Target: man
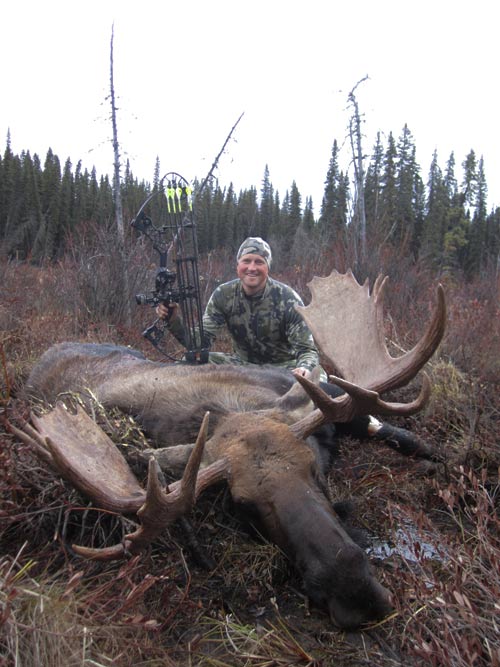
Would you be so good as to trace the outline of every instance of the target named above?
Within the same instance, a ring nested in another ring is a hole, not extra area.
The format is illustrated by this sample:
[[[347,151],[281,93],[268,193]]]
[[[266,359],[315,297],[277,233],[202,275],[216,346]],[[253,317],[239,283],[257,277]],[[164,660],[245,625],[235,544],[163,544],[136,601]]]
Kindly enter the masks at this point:
[[[210,298],[203,316],[203,326],[207,341],[207,347],[211,347],[221,329],[226,326],[231,336],[233,345],[233,354],[209,352],[209,362],[214,363],[273,365],[289,369],[295,375],[309,377],[313,368],[319,365],[319,355],[308,327],[294,308],[295,304],[303,305],[301,298],[292,288],[271,278],[269,272],[272,260],[272,253],[269,244],[260,237],[249,237],[243,241],[237,253],[236,278],[217,287]],[[381,422],[369,414],[355,419],[347,424],[323,427],[325,437],[331,438],[331,429],[361,438],[368,436],[385,441],[403,454],[431,458],[432,454],[429,448],[410,432]],[[180,342],[184,343],[184,329],[177,304],[167,306],[160,304],[156,310],[158,316],[168,320],[168,329]],[[334,398],[343,392],[336,387],[326,382],[327,376],[323,370],[321,387]]]
[[[269,272],[272,260],[270,245],[260,237],[249,237],[241,245],[237,254],[237,278],[216,288],[207,305],[203,318],[203,327],[210,348],[223,326],[229,330],[233,344],[233,354],[210,352],[209,361],[215,363],[274,365],[289,369],[296,375],[309,376],[311,371],[319,362],[319,357],[311,334],[306,324],[294,308],[295,304],[303,305],[301,298],[292,288],[271,278]],[[168,328],[182,343],[184,331],[177,306],[168,308],[160,304],[157,309],[158,316],[168,319]]]

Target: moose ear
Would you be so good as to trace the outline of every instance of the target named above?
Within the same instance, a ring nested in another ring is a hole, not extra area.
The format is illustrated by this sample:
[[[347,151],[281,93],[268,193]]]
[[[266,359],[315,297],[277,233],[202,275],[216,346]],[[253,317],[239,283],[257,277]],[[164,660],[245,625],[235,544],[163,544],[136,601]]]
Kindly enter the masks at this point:
[[[280,409],[287,412],[305,407],[310,405],[311,400],[299,382],[294,382],[291,388],[282,396],[276,400],[275,406]],[[320,366],[313,369],[309,378],[310,382],[319,385],[320,379],[322,374],[322,370]]]

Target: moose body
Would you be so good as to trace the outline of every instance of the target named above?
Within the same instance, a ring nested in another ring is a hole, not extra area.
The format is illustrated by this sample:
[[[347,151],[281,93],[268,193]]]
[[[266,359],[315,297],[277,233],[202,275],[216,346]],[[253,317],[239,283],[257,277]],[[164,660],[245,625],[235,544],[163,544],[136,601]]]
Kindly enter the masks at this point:
[[[294,377],[283,369],[267,367],[168,364],[147,360],[139,351],[120,346],[67,342],[50,347],[30,373],[26,388],[29,395],[53,404],[60,397],[68,393],[77,393],[86,400],[95,399],[106,407],[115,407],[137,418],[156,446],[165,446],[194,442],[205,411],[210,411],[212,428],[223,415],[273,408],[282,408],[290,423],[311,408],[311,401],[302,390],[289,392],[294,385]]]
[[[41,358],[30,374],[26,389],[31,396],[52,403],[68,394],[78,393],[84,400],[96,399],[105,406],[118,408],[138,419],[146,432],[159,445],[168,445],[162,452],[163,467],[178,468],[186,463],[191,447],[177,444],[193,442],[204,414],[209,410],[211,417],[210,437],[205,446],[204,461],[206,465],[222,458],[228,460],[230,473],[227,479],[233,500],[256,517],[270,539],[280,546],[302,575],[307,593],[312,600],[328,608],[335,623],[342,627],[352,627],[384,615],[390,610],[390,593],[375,579],[364,551],[352,540],[334,511],[325,485],[323,460],[315,443],[294,437],[288,425],[312,410],[312,402],[291,374],[280,369],[231,366],[197,366],[166,364],[147,360],[137,351],[118,346],[75,343],[70,342],[52,346]]]
[[[91,396],[107,407],[115,407],[135,416],[148,434],[160,446],[165,467],[187,467],[182,479],[170,494],[156,489],[156,475],[150,473],[147,492],[143,492],[122,468],[111,483],[112,465],[100,465],[100,453],[95,454],[96,463],[81,466],[80,460],[89,443],[91,426],[85,426],[80,449],[66,455],[64,440],[73,432],[76,441],[80,424],[61,409],[46,421],[34,421],[43,437],[37,441],[50,444],[51,456],[60,471],[102,506],[137,512],[142,524],[139,530],[127,537],[127,545],[102,550],[101,556],[86,550],[89,557],[115,557],[139,549],[165,525],[190,507],[201,491],[214,481],[225,480],[235,501],[253,510],[271,539],[283,549],[302,576],[308,597],[328,609],[335,624],[347,629],[384,616],[391,610],[391,595],[374,577],[366,554],[348,535],[332,506],[326,487],[320,446],[309,438],[326,424],[351,422],[356,416],[372,412],[383,414],[410,414],[421,408],[430,393],[427,383],[416,401],[410,404],[389,404],[381,400],[377,392],[405,384],[415,375],[435,349],[444,332],[444,300],[441,292],[435,314],[421,342],[401,361],[390,358],[379,342],[377,378],[365,388],[336,377],[335,381],[346,393],[334,399],[313,383],[277,369],[228,366],[192,366],[150,362],[138,352],[120,346],[65,343],[50,348],[33,369],[27,384],[28,394],[52,403],[69,393],[78,393],[87,401]],[[351,277],[334,274],[328,279],[327,292],[341,282],[342,291],[363,289]],[[314,334],[321,340],[325,314],[318,309],[319,326],[307,321]],[[381,286],[376,287],[375,325],[380,325]],[[117,500],[106,494],[106,487],[123,487]],[[380,372],[384,354],[391,368],[387,374]],[[160,513],[170,514],[161,524]],[[210,431],[207,425],[206,412],[210,413]],[[191,444],[203,422],[195,445]],[[95,476],[88,485],[85,476]],[[343,374],[349,379],[348,367]]]

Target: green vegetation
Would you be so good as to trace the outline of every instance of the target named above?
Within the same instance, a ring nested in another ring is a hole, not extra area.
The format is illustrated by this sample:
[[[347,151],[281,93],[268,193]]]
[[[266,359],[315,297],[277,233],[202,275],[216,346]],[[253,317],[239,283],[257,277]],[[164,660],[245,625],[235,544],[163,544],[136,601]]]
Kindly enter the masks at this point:
[[[319,214],[315,220],[311,198],[300,194],[295,181],[285,193],[276,192],[266,165],[260,189],[254,186],[236,193],[231,183],[223,187],[212,180],[196,201],[200,253],[206,253],[223,247],[233,252],[245,236],[261,235],[272,243],[277,257],[286,257],[293,262],[301,260],[306,242],[316,256],[327,244],[349,249],[351,266],[362,271],[366,255],[391,253],[426,266],[439,274],[463,275],[468,279],[496,269],[500,248],[500,209],[488,212],[485,166],[472,149],[463,161],[458,176],[453,153],[442,170],[434,153],[426,180],[415,158],[416,148],[410,130],[405,126],[398,140],[389,132],[385,146],[379,133],[367,166],[363,189],[366,224],[360,225],[358,193],[352,192],[348,175],[339,169],[339,147],[335,140],[329,165],[326,164],[323,201],[314,203]],[[0,162],[0,245],[9,257],[37,262],[58,260],[66,253],[71,236],[89,223],[102,227],[108,225],[114,216],[112,189],[108,176],[98,177],[94,168],[90,173],[78,162],[74,171],[69,157],[62,168],[59,158],[49,149],[43,165],[39,157],[26,152],[14,156],[9,140]],[[158,187],[161,167],[157,161],[153,184],[136,181],[127,162],[121,186],[124,220],[131,220],[146,197]],[[359,236],[365,234],[367,249]],[[195,192],[200,182],[194,181]]]

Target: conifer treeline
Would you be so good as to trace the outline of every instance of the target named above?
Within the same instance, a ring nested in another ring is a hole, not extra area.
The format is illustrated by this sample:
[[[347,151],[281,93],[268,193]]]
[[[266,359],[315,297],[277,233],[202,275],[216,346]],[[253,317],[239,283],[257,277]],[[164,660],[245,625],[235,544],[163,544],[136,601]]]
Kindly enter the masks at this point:
[[[440,272],[463,271],[468,278],[497,265],[500,257],[500,208],[487,212],[487,187],[483,162],[472,149],[460,166],[461,178],[457,176],[455,157],[451,154],[443,171],[435,152],[425,182],[415,158],[415,146],[410,130],[405,126],[398,141],[389,133],[385,145],[379,134],[367,167],[363,187],[367,247],[387,245],[400,254],[426,264]],[[202,253],[221,247],[235,250],[246,235],[258,235],[279,244],[281,253],[303,252],[304,244],[356,243],[362,227],[358,218],[359,190],[353,193],[348,175],[339,169],[339,146],[334,142],[327,171],[319,216],[315,219],[311,197],[304,201],[294,181],[282,198],[273,187],[267,165],[259,190],[254,186],[236,193],[232,185],[222,188],[216,184],[206,187],[196,201],[199,249]],[[49,149],[43,165],[38,156],[25,152],[14,156],[8,137],[6,149],[0,160],[0,245],[9,256],[38,262],[54,260],[63,255],[69,234],[86,223],[109,224],[113,219],[113,192],[108,176],[98,177],[94,168],[90,173],[79,162],[75,169],[68,158],[62,168],[58,157]],[[159,162],[156,166],[154,184],[135,179],[127,162],[121,185],[125,220],[131,220],[147,196],[152,192],[159,180]]]

